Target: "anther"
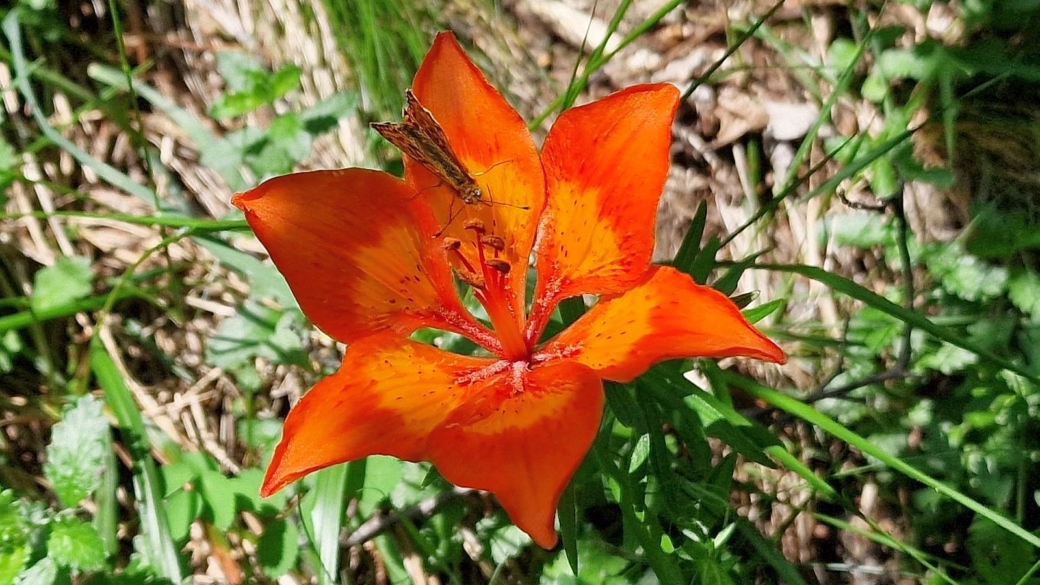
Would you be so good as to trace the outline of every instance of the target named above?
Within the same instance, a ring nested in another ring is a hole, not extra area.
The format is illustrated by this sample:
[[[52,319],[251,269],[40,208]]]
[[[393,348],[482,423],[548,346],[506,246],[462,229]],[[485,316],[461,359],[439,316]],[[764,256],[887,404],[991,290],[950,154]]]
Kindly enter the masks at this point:
[[[510,270],[510,264],[504,260],[496,259],[489,259],[485,261],[485,265],[506,275]]]
[[[481,234],[485,233],[486,229],[484,224],[481,220],[473,218],[466,221],[463,225],[464,229],[471,230]]]
[[[455,238],[445,237],[442,242],[443,247],[447,251],[454,251],[460,249],[462,244],[461,240]]]
[[[480,242],[484,245],[496,251],[500,252],[504,250],[505,246],[505,239],[499,236],[484,236],[480,238]]]
[[[465,269],[456,269],[456,274],[459,279],[472,287],[476,289],[482,289],[485,287],[486,283],[485,279],[480,275]]]

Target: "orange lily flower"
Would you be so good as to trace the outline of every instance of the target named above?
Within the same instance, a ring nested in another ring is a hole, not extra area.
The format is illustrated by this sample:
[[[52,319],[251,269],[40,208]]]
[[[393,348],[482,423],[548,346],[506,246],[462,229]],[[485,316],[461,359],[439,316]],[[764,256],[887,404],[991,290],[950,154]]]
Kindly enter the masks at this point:
[[[751,326],[730,299],[673,268],[651,265],[655,213],[668,170],[672,120],[678,104],[678,90],[663,84],[635,86],[559,115],[539,154],[523,121],[466,56],[450,33],[440,33],[414,79],[413,93],[441,125],[455,155],[482,190],[483,202],[468,204],[427,169],[406,156],[404,181],[382,172],[355,168],[301,173],[275,178],[233,198],[285,277],[303,310],[318,327],[348,346],[340,371],[320,381],[290,412],[261,490],[265,497],[315,470],[374,454],[429,461],[453,484],[493,492],[512,520],[545,549],[555,546],[554,514],[563,490],[589,449],[600,425],[604,400],[602,380],[630,382],[655,362],[671,358],[745,356],[783,363],[783,351]],[[584,294],[599,295],[600,301],[558,336],[542,341],[543,331],[559,301]],[[407,338],[420,327],[464,334],[485,350],[486,356],[457,355]],[[486,312],[490,328],[466,311],[457,294],[452,274],[469,285]],[[526,278],[532,251],[538,276],[530,311],[525,306]]]

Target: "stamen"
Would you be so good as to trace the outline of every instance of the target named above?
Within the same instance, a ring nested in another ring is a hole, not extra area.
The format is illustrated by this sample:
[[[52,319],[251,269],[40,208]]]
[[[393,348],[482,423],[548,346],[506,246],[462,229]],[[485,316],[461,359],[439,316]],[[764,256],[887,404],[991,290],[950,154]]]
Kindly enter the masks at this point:
[[[486,281],[483,276],[472,271],[460,268],[456,268],[456,274],[459,279],[475,289],[484,289],[486,285]]]
[[[464,229],[473,231],[479,234],[483,234],[486,232],[486,228],[484,222],[479,219],[475,218],[471,218],[463,224]]]
[[[485,265],[503,274],[507,274],[510,270],[510,264],[504,260],[496,259],[485,259]]]
[[[480,242],[484,245],[498,252],[502,252],[505,248],[505,239],[499,236],[484,236],[480,238]]]

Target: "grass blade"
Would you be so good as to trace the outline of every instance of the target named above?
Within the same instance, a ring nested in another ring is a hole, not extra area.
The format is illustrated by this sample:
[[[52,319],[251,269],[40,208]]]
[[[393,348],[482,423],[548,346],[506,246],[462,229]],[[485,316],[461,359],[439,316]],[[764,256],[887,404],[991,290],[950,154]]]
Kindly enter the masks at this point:
[[[53,143],[66,151],[81,164],[91,169],[101,178],[113,185],[151,204],[155,202],[155,193],[150,189],[139,184],[125,174],[92,156],[72,142],[62,136],[50,126],[29,83],[29,74],[23,51],[19,18],[20,10],[14,9],[8,14],[0,25],[10,44],[14,74],[13,82],[25,100],[42,133]]]
[[[128,448],[134,460],[133,481],[148,558],[154,563],[154,567],[159,575],[175,583],[181,583],[183,576],[177,546],[171,535],[162,498],[162,487],[157,468],[151,457],[143,419],[115,361],[101,340],[102,333],[97,333],[90,344],[90,362],[91,368],[100,386],[105,392],[106,401],[113,411],[123,433],[128,439]]]
[[[740,376],[724,372],[728,382],[740,388],[754,397],[762,400],[777,408],[816,426],[897,471],[919,482],[993,522],[1007,531],[1035,547],[1040,549],[1040,538],[1024,529],[1007,518],[991,510],[979,502],[922,472],[897,457],[890,455],[867,439],[855,433],[839,423],[819,412],[812,407],[777,391]]]

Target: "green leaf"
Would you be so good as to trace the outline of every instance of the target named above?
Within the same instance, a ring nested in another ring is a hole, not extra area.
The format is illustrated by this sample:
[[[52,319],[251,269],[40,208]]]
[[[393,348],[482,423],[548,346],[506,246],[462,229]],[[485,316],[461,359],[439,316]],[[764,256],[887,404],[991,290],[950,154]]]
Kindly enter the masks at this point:
[[[339,120],[351,115],[356,112],[358,103],[357,95],[353,93],[338,92],[300,113],[300,118],[306,131],[314,137],[334,129],[338,125]]]
[[[243,52],[233,51],[217,52],[216,59],[217,70],[224,79],[229,89],[233,92],[253,91],[257,73],[265,73],[265,69],[259,61]]]
[[[758,306],[748,309],[743,312],[744,317],[752,324],[756,323],[767,317],[786,304],[787,300],[784,298],[778,298]]]
[[[940,281],[946,291],[967,301],[983,301],[993,299],[1005,292],[1009,273],[1005,267],[991,265],[965,252],[958,244],[932,246],[925,254],[925,260],[929,269]]]
[[[8,544],[0,550],[0,584],[6,585],[13,583],[18,575],[24,569],[25,565],[29,558],[30,548],[25,542],[17,545]]]
[[[1040,275],[1031,270],[1021,270],[1012,275],[1008,284],[1008,295],[1010,300],[1020,311],[1029,316],[1032,322],[1036,323],[1040,322]]]
[[[268,128],[267,133],[269,141],[280,148],[296,162],[303,160],[310,152],[312,139],[310,134],[305,130],[303,122],[297,115],[290,113],[277,117]]]
[[[211,106],[208,112],[210,116],[218,120],[224,120],[244,115],[257,109],[266,103],[263,96],[252,93],[240,92],[242,93],[231,93],[223,95]]]
[[[271,102],[275,101],[300,85],[301,71],[296,65],[289,64],[282,67],[270,77],[267,83],[269,100]]]
[[[58,567],[54,560],[50,557],[45,557],[28,569],[22,572],[18,577],[15,585],[51,585],[56,582],[58,571]]]
[[[92,290],[93,273],[90,266],[90,260],[82,257],[69,258],[63,257],[57,260],[53,266],[43,268],[35,274],[31,306],[34,311],[42,311],[55,308],[88,296]]]
[[[492,532],[490,540],[491,548],[491,558],[496,564],[501,565],[519,556],[532,542],[529,536],[513,524],[506,524],[499,527]]]
[[[29,559],[31,530],[20,505],[15,501],[13,491],[5,490],[0,493],[0,584],[8,584],[13,582],[15,578],[23,569]]]
[[[181,543],[185,542],[190,535],[190,526],[198,518],[202,508],[202,498],[197,491],[188,489],[180,489],[164,498],[164,505],[167,511],[167,517],[170,533],[174,541]]]
[[[223,321],[207,344],[205,355],[208,362],[218,367],[231,368],[240,364],[250,365],[254,357],[262,357],[276,364],[294,364],[307,367],[307,355],[297,330],[302,320],[297,310],[281,311],[251,300],[239,309],[238,314]]]
[[[25,346],[20,335],[14,330],[8,330],[0,333],[0,374],[6,374],[13,371],[15,356],[22,352]]]
[[[371,515],[377,506],[387,499],[402,478],[402,462],[393,457],[375,455],[368,457],[365,472],[365,482],[358,501],[358,513],[364,517]]]
[[[4,206],[8,200],[6,187],[14,180],[15,174],[13,171],[17,168],[21,160],[14,148],[0,136],[0,207]]]
[[[895,235],[892,224],[879,214],[862,212],[829,215],[824,223],[835,244],[863,249],[869,249],[875,246],[888,245],[895,241]]]
[[[1014,583],[1027,572],[1035,559],[1032,548],[1029,544],[1019,539],[1008,538],[1004,530],[986,518],[977,517],[968,530],[967,547],[971,555],[972,565],[985,583]]]
[[[267,521],[263,533],[257,541],[257,560],[264,574],[271,579],[276,579],[287,573],[295,566],[299,550],[298,535],[295,525],[284,520]]]
[[[74,507],[96,489],[100,482],[100,475],[104,468],[106,454],[110,449],[109,423],[102,413],[102,404],[91,396],[82,396],[65,414],[63,421],[53,427],[51,443],[46,450],[47,459],[44,468],[44,475],[50,482],[61,503],[68,508]]]
[[[57,521],[51,526],[51,531],[47,541],[48,556],[61,566],[84,572],[98,571],[104,567],[106,557],[104,544],[100,536],[92,525],[71,517],[67,517]]]
[[[212,521],[215,527],[222,531],[226,531],[230,529],[237,515],[236,503],[231,481],[219,471],[211,470],[202,470],[201,476],[200,490],[203,496],[203,504],[212,514]]]

